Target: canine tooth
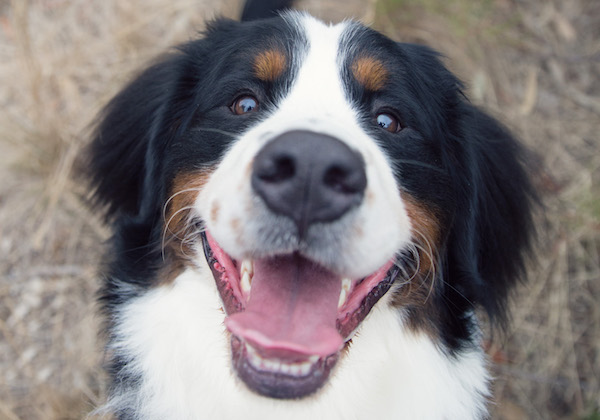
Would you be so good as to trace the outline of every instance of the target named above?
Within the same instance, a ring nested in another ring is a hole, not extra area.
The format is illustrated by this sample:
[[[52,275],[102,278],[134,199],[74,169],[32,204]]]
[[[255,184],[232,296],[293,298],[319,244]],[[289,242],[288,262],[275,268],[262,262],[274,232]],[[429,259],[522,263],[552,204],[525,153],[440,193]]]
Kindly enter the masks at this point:
[[[352,281],[348,278],[343,278],[342,281],[341,289],[339,298],[338,303],[338,308],[340,308],[346,301],[349,293],[352,286]]]
[[[251,354],[250,357],[250,364],[254,366],[255,367],[260,367],[261,365],[262,359],[255,354]]]
[[[251,277],[253,274],[253,264],[252,260],[246,260],[248,259],[244,260],[243,259],[241,266],[241,272],[243,273],[245,270]]]
[[[319,360],[319,356],[315,355],[311,356],[310,356],[308,361],[310,364],[314,364],[315,363]]]
[[[338,309],[341,308],[346,301],[347,297],[347,291],[344,289],[342,289],[340,293],[339,299],[338,302]]]
[[[242,276],[240,281],[240,285],[242,290],[245,294],[249,294],[251,289],[251,279],[250,274],[246,271],[242,271]]]
[[[254,355],[256,354],[256,350],[250,345],[246,343],[244,343],[244,346],[246,351],[248,355]]]

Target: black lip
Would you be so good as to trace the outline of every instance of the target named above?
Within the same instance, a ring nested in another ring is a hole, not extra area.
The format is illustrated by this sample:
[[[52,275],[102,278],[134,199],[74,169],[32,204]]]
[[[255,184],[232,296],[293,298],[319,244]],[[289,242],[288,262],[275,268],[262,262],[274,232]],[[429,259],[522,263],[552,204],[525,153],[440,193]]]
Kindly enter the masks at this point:
[[[246,384],[251,390],[263,396],[280,399],[295,399],[305,397],[316,392],[326,383],[329,378],[332,369],[339,357],[338,353],[318,360],[307,375],[299,377],[282,373],[275,373],[258,369],[250,364],[246,350],[243,341],[236,336],[232,336],[231,343],[232,357],[233,365],[238,375]]]
[[[205,257],[213,275],[217,288],[219,291],[225,310],[228,315],[239,312],[243,310],[243,305],[234,294],[232,290],[226,282],[222,280],[222,274],[215,268],[217,261],[209,244],[205,233],[201,232],[200,234],[202,241]]]
[[[217,260],[216,259],[213,254],[212,250],[209,245],[206,235],[206,234],[203,230],[200,234],[202,240],[203,250],[207,261],[210,267],[212,267]]]

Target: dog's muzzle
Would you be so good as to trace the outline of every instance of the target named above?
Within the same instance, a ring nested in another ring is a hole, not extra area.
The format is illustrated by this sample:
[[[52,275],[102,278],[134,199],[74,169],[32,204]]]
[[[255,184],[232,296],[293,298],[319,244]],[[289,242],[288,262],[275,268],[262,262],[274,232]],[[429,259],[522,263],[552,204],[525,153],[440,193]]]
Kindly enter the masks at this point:
[[[347,277],[331,266],[320,263],[315,252],[341,253],[344,241],[330,241],[329,249],[315,250],[315,245],[334,226],[352,219],[351,213],[362,205],[368,183],[363,156],[335,137],[308,131],[289,131],[274,138],[258,151],[252,165],[251,184],[256,200],[262,201],[266,212],[256,218],[288,219],[290,223],[276,224],[262,223],[261,233],[275,243],[283,236],[296,238],[297,248],[268,248],[269,252],[260,252],[265,245],[259,240],[253,245],[257,252],[236,260],[226,253],[208,231],[203,234],[205,255],[212,270],[227,313],[225,324],[231,335],[232,363],[239,377],[256,393],[275,398],[300,398],[315,392],[325,384],[343,349],[373,306],[387,291],[400,272],[391,259],[362,279]]]

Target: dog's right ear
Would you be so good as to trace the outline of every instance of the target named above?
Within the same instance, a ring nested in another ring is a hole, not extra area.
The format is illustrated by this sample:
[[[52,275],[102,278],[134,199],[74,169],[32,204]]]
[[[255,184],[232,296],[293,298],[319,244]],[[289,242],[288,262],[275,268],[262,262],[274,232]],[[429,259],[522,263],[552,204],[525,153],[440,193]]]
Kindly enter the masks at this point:
[[[155,195],[157,191],[149,191],[146,185],[152,176],[153,167],[151,147],[157,136],[160,136],[164,126],[165,105],[168,104],[178,74],[177,57],[168,57],[146,70],[134,80],[109,102],[100,116],[92,141],[87,151],[84,171],[88,174],[92,188],[92,204],[105,210],[106,218],[110,220],[123,215],[136,216],[142,212],[142,197],[146,200],[146,195]]]

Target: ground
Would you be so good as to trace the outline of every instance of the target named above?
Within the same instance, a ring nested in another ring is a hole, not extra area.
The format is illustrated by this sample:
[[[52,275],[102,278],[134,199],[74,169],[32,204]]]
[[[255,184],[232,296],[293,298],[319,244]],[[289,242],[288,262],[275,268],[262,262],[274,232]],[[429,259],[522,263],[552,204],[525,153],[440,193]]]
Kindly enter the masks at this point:
[[[141,65],[173,44],[195,37],[205,20],[219,14],[235,17],[239,6],[238,0],[0,0],[0,307],[0,419],[79,419],[104,399],[101,342],[97,335],[99,322],[94,301],[98,283],[96,268],[108,230],[85,206],[86,186],[73,170],[79,152],[89,139],[90,127],[98,110]],[[527,280],[514,295],[512,323],[505,335],[496,330],[487,341],[496,379],[493,415],[495,419],[599,419],[600,413],[600,135],[600,2],[593,0],[487,0],[473,3],[466,0],[305,0],[300,3],[316,14],[335,21],[352,14],[398,40],[428,44],[445,54],[447,64],[466,83],[468,96],[510,127],[535,154],[532,169],[545,206],[538,216],[539,240]]]

